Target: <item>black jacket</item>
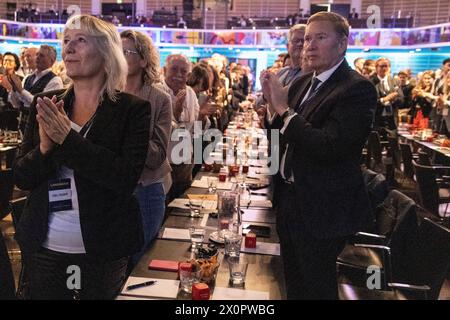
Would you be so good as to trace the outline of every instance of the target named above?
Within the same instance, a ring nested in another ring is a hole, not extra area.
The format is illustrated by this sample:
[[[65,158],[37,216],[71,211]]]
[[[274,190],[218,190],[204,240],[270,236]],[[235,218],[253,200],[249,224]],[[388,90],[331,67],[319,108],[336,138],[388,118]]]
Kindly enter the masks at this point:
[[[326,82],[319,88],[317,93],[299,113],[291,119],[283,134],[281,134],[282,144],[289,142],[289,148],[293,147],[293,169],[297,211],[288,213],[290,221],[294,226],[304,223],[313,236],[319,239],[329,239],[350,235],[367,227],[373,220],[368,196],[364,183],[360,167],[361,152],[372,126],[377,98],[377,94],[373,84],[351,69],[345,60]],[[312,73],[299,77],[290,87],[288,99],[289,107],[295,109],[301,102],[311,83]],[[283,124],[278,116],[272,126],[280,128]]]
[[[48,230],[48,180],[55,178],[59,165],[73,169],[79,204],[81,229],[86,253],[107,259],[115,259],[131,255],[139,250],[143,242],[142,227],[138,203],[133,194],[145,162],[148,144],[149,118],[150,103],[128,94],[119,93],[117,101],[113,102],[106,96],[98,108],[93,124],[85,138],[71,129],[63,144],[46,156],[40,155],[38,125],[36,118],[36,100],[31,104],[30,119],[14,170],[15,182],[19,188],[31,191],[17,230],[17,238],[23,250],[35,252],[46,239]],[[56,96],[64,99],[66,111],[70,103],[71,92],[65,95],[63,90],[57,90],[38,96]]]

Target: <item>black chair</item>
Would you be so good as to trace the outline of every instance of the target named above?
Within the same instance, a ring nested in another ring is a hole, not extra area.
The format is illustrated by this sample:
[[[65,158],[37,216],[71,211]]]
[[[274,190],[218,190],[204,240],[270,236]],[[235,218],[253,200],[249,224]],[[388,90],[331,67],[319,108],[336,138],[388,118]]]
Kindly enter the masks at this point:
[[[411,181],[414,181],[414,170],[412,162],[414,160],[414,156],[412,152],[411,147],[409,144],[405,143],[399,143],[400,148],[401,152],[403,167],[403,176]]]
[[[398,276],[403,267],[402,263],[404,260],[405,246],[410,242],[414,242],[417,235],[417,218],[415,202],[407,196],[396,190],[392,190],[381,205],[376,210],[375,216],[376,222],[376,226],[372,233],[360,232],[352,239],[352,243],[347,244],[337,260],[338,275],[342,282],[348,282],[357,285],[364,286],[367,278],[367,269],[370,265],[379,267],[382,273],[383,284],[383,288],[387,288],[387,279],[403,280]]]
[[[3,236],[3,235],[0,231],[0,300],[11,300],[15,299],[15,287],[13,274],[9,257]]]
[[[5,152],[6,164],[6,168],[13,168],[13,167],[15,160],[18,149],[19,148],[14,148]]]
[[[389,192],[389,187],[387,182],[383,174],[377,173],[373,171],[365,168],[362,172],[365,184],[369,197],[371,204],[372,209],[374,210],[384,201],[387,196]]]
[[[10,209],[9,202],[11,200],[14,186],[13,182],[13,178],[12,169],[7,169],[3,170],[0,170],[0,220],[2,219],[10,213]]]
[[[424,299],[437,300],[450,265],[450,230],[435,222],[427,218],[422,220],[419,228],[416,241],[405,244],[405,250],[409,253],[405,255],[406,259],[403,264],[403,268],[399,270],[402,283],[390,279],[388,283],[388,290],[371,290],[366,287],[356,287],[350,284],[340,284],[340,298],[351,300],[370,300],[374,299],[387,300]]]
[[[439,180],[438,181],[437,174],[441,169],[445,171],[450,170],[450,167],[442,166],[432,166],[419,164],[414,161],[412,161],[417,184],[420,205],[442,221],[447,217],[447,211],[450,200],[450,196],[449,183],[445,182],[449,180],[445,175],[443,177],[445,181]],[[446,204],[444,213],[441,216],[440,209],[440,204]]]

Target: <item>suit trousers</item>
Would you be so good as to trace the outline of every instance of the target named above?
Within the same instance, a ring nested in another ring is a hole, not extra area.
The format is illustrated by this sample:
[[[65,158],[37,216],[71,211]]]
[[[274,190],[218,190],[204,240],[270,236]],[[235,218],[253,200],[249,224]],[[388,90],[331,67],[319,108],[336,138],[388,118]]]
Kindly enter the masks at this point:
[[[280,185],[280,199],[277,214],[277,230],[279,235],[287,293],[287,298],[291,300],[338,300],[338,293],[336,263],[337,258],[343,249],[347,241],[347,237],[334,238],[330,239],[318,239],[314,237],[309,229],[301,219],[301,213],[297,204],[295,189],[293,185],[282,182]]]

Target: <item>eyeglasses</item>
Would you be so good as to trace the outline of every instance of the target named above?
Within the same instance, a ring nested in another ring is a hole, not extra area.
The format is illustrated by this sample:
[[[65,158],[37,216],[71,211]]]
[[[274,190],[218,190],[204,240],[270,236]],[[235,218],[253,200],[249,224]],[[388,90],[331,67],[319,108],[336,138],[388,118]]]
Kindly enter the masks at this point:
[[[123,49],[123,52],[125,56],[130,56],[132,54],[138,54],[136,55],[140,54],[136,51],[131,50],[127,49]]]

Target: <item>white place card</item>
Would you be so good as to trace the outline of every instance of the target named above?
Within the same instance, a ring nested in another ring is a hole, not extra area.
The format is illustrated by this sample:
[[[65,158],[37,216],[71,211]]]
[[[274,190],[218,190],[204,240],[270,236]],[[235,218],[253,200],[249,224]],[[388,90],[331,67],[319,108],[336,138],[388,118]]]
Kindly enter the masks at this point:
[[[185,198],[176,198],[167,206],[173,208],[177,208],[187,210],[189,210],[189,199]],[[213,211],[217,211],[217,201],[213,200],[203,200],[202,205],[202,210],[209,212]]]
[[[190,236],[189,231],[188,229],[170,228],[165,228],[162,237],[164,239],[168,239],[185,240],[189,240],[190,242]]]
[[[241,208],[244,209],[248,207],[250,208],[253,207],[268,208],[272,208],[272,202],[269,200],[256,200],[250,199],[250,203],[248,200],[242,199],[240,202]]]
[[[129,277],[125,285],[122,290],[121,295],[142,298],[155,298],[172,299],[176,299],[178,294],[180,281],[178,280],[159,279],[138,277]],[[131,285],[147,282],[148,281],[156,281],[156,283],[152,285],[139,288],[132,290],[127,290],[127,287]]]
[[[215,287],[214,292],[212,296],[212,300],[269,300],[269,292],[262,291],[258,291],[242,289],[231,288],[219,287]]]
[[[256,248],[249,248],[245,247],[245,241],[243,241],[241,247],[241,252],[258,254],[269,255],[280,256],[280,244],[278,243],[274,243],[258,242],[257,240]]]
[[[192,187],[203,188],[207,189],[208,187],[207,177],[203,177],[199,180],[194,180],[191,185]],[[231,190],[232,188],[232,183],[228,181],[224,182],[220,182],[220,180],[217,185],[217,189],[224,190]]]

